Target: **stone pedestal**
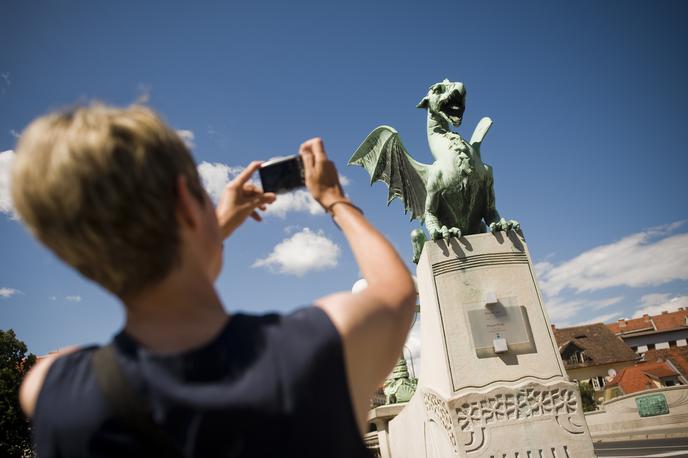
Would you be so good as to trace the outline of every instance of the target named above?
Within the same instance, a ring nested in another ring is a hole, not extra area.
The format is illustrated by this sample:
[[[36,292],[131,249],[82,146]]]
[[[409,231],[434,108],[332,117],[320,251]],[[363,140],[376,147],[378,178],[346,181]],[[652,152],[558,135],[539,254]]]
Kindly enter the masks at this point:
[[[520,232],[493,233],[426,242],[416,270],[420,296],[422,365],[416,393],[401,413],[389,422],[389,443],[392,457],[496,457],[502,458],[555,457],[595,457],[589,432],[583,415],[578,386],[568,380],[538,288],[526,244]]]

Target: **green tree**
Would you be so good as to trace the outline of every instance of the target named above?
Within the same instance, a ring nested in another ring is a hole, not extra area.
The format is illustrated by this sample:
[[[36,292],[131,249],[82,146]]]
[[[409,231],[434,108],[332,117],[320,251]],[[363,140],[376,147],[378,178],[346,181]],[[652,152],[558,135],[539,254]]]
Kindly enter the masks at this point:
[[[36,361],[35,355],[28,353],[26,344],[17,338],[15,332],[11,329],[7,331],[0,330],[0,456],[13,457],[24,457],[31,448],[31,441],[30,424],[28,420],[23,414],[20,408],[18,396],[19,388],[24,376]]]
[[[580,382],[579,385],[583,410],[585,412],[593,411],[597,409],[597,403],[594,394],[594,390],[588,382]]]

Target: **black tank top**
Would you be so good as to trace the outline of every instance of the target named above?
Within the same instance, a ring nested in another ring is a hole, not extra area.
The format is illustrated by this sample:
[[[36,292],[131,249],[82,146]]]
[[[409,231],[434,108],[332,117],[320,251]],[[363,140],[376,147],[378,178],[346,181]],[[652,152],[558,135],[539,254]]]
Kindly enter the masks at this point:
[[[148,352],[130,336],[121,331],[114,339],[117,359],[132,386],[150,405],[155,421],[168,432],[184,455],[190,457],[369,457],[355,422],[346,376],[341,338],[327,315],[320,308],[308,307],[288,315],[269,314],[259,315],[235,314],[217,337],[202,347],[173,355],[158,355]],[[51,366],[38,399],[33,420],[33,431],[39,457],[145,457],[145,447],[138,445],[124,423],[111,414],[97,384],[90,359],[96,347],[89,347],[59,358]]]

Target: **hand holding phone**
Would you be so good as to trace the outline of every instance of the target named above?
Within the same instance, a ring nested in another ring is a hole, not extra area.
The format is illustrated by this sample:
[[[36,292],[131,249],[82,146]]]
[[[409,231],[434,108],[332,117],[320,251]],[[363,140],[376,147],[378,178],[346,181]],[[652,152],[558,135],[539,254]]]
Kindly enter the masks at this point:
[[[276,197],[274,193],[260,191],[257,186],[249,181],[253,173],[260,168],[261,164],[259,161],[254,161],[245,169],[234,178],[225,188],[216,209],[216,214],[223,238],[226,238],[249,217],[259,221],[262,219],[257,210],[265,210],[266,206],[274,202]]]
[[[328,159],[322,140],[316,137],[309,140],[303,143],[300,148],[300,153],[304,164],[306,185],[311,194],[318,203],[326,210],[335,202],[346,199],[339,180],[339,176],[333,162]]]

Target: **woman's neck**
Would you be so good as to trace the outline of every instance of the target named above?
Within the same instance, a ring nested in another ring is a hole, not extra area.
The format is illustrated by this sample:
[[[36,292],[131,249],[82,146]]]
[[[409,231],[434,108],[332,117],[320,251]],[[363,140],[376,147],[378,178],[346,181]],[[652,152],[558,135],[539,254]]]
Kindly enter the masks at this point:
[[[125,299],[126,315],[125,331],[150,351],[158,353],[176,353],[201,346],[214,338],[226,325],[229,315],[224,309],[210,279],[199,270],[195,270],[187,268],[178,269],[169,274],[164,280],[131,298]]]

